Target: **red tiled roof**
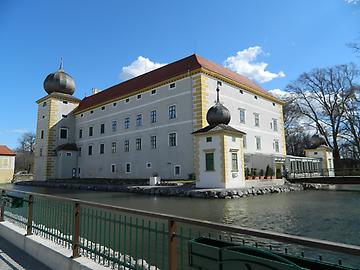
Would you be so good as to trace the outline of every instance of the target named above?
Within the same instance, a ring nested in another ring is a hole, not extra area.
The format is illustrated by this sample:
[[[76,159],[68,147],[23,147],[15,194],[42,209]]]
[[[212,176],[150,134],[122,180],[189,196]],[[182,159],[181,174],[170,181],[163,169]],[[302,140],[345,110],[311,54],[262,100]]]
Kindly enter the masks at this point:
[[[202,57],[198,55],[194,54],[164,66],[111,87],[96,94],[83,98],[75,112],[80,112],[104,103],[126,96],[139,90],[183,74],[202,68],[210,71],[253,89],[281,103],[282,101],[273,96],[254,82],[243,76],[229,70],[224,67]]]
[[[16,154],[6,146],[4,145],[0,145],[0,156],[16,156]]]

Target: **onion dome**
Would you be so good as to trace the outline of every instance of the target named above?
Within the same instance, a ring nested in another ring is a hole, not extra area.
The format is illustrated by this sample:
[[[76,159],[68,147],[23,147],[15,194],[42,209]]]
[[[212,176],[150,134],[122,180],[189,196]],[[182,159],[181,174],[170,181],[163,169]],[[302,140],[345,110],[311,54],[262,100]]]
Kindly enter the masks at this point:
[[[48,75],[44,81],[44,84],[43,84],[45,91],[49,94],[56,92],[56,93],[60,93],[72,95],[74,93],[75,87],[75,83],[72,77],[64,71],[63,66],[63,62],[61,58],[61,61],[59,69],[59,70],[55,72]]]
[[[310,144],[311,148],[316,148],[320,146],[321,145],[327,145],[327,144],[324,138],[323,138],[316,134],[317,135],[313,135],[310,139]]]
[[[210,126],[215,126],[221,124],[225,124],[225,125],[229,124],[231,117],[229,110],[223,105],[220,103],[219,98],[219,94],[220,88],[219,90],[219,85],[221,85],[221,82],[218,82],[218,86],[216,90],[217,92],[217,99],[216,104],[209,109],[206,116],[207,121]]]

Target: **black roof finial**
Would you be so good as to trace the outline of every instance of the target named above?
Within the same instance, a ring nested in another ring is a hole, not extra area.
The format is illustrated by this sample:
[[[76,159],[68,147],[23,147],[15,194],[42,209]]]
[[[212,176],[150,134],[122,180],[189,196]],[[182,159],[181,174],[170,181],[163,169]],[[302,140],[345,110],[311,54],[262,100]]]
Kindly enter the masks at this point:
[[[60,65],[59,70],[63,70],[63,58],[61,57],[60,61]]]
[[[221,81],[217,81],[217,90],[216,88],[217,94],[217,98],[216,103],[219,103],[220,102],[219,99],[220,86],[222,85]]]

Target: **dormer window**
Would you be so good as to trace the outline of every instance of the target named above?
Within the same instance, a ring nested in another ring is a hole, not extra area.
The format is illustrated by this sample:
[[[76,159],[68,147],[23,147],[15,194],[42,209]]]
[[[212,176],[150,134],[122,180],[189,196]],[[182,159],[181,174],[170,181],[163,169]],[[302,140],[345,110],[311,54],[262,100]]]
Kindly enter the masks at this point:
[[[171,83],[169,86],[170,89],[174,89],[176,87],[176,83],[174,82],[175,83]]]

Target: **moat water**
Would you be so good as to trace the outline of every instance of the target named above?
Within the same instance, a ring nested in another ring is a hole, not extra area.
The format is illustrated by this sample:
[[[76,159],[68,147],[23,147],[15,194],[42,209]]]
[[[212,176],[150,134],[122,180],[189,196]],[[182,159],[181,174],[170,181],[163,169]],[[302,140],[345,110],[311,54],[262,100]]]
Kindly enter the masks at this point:
[[[319,190],[284,193],[227,200],[223,199],[202,199],[171,197],[158,197],[127,193],[83,191],[47,188],[7,185],[8,188],[56,195],[61,196],[138,209],[218,222],[274,231],[351,244],[360,245],[360,191],[327,191]]]

